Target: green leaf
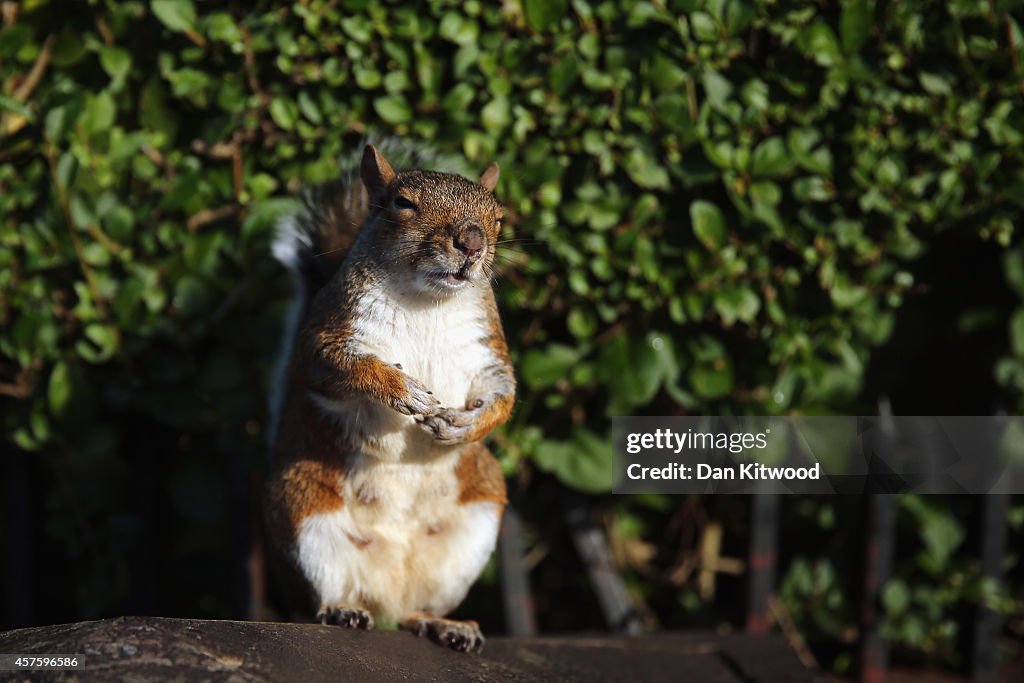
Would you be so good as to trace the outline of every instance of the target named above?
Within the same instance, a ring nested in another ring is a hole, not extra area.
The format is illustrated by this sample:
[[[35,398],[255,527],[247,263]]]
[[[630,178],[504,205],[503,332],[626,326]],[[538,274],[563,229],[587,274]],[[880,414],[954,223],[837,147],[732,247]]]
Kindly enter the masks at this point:
[[[95,413],[95,405],[96,397],[85,376],[80,368],[61,360],[55,364],[49,378],[47,393],[47,401],[50,413],[59,422],[65,431],[74,430],[87,425]]]
[[[317,125],[323,123],[323,118],[315,102],[306,90],[301,90],[298,95],[298,105],[300,110],[307,120]]]
[[[641,149],[636,147],[628,156],[626,162],[626,171],[638,186],[647,189],[669,189],[669,176],[667,170]]]
[[[799,46],[816,62],[822,66],[831,66],[839,61],[841,55],[836,37],[831,27],[822,21],[817,21],[808,27],[802,30],[798,38]]]
[[[672,60],[661,55],[656,55],[651,62],[650,71],[651,84],[660,92],[668,92],[677,91],[687,80],[687,73]]]
[[[565,376],[578,361],[581,355],[579,349],[560,344],[552,344],[543,350],[531,350],[526,353],[521,364],[521,374],[525,383],[532,388],[541,388],[549,386]]]
[[[524,0],[523,5],[527,24],[535,31],[545,31],[553,27],[559,19],[567,14],[567,0]]]
[[[708,13],[697,11],[690,14],[689,19],[694,34],[698,40],[705,42],[715,42],[720,36],[715,21]]]
[[[1010,332],[1011,346],[1014,354],[1019,357],[1024,357],[1024,307],[1020,307],[1014,313],[1010,321]]]
[[[392,124],[398,124],[407,123],[411,121],[413,117],[413,111],[406,99],[400,96],[393,95],[380,97],[374,100],[374,108],[378,115],[386,122]]]
[[[840,22],[840,32],[844,54],[851,55],[859,51],[868,38],[873,18],[873,3],[869,0],[849,0],[843,4]]]
[[[114,46],[103,46],[100,50],[100,62],[103,68],[115,83],[119,84],[123,81],[130,71],[132,63],[132,58],[130,53],[126,50],[120,47]]]
[[[578,77],[579,73],[579,68],[577,59],[573,56],[568,56],[556,62],[548,72],[548,80],[552,90],[559,94],[565,94]]]
[[[192,0],[152,0],[151,7],[153,12],[161,22],[171,30],[180,32],[193,29],[196,18],[196,13]]]
[[[905,582],[899,579],[891,579],[884,585],[882,596],[882,602],[885,607],[886,613],[889,618],[898,617],[904,614],[910,605],[910,592]]]
[[[299,114],[298,105],[290,98],[282,96],[277,96],[270,102],[269,111],[272,118],[278,126],[285,130],[289,130],[293,129],[298,118]]]
[[[610,341],[602,351],[600,366],[606,376],[612,398],[607,411],[613,415],[627,414],[636,408],[648,404],[665,382],[673,382],[678,372],[670,336],[653,332],[642,338],[634,338],[626,332],[622,332]]]
[[[775,136],[763,141],[754,149],[751,160],[751,170],[754,175],[771,177],[784,173],[791,168],[792,164],[785,143],[781,137]]]
[[[703,87],[708,100],[714,108],[720,111],[724,109],[733,90],[733,87],[730,81],[715,71],[710,69],[705,69],[702,78]]]
[[[72,378],[69,366],[61,361],[56,364],[51,372],[48,387],[48,400],[51,412],[58,417],[66,413],[73,394]]]
[[[481,120],[485,129],[494,132],[498,132],[506,128],[511,123],[511,105],[507,97],[502,96],[498,96],[482,108],[481,113]]]
[[[689,380],[694,392],[699,396],[706,399],[712,399],[724,397],[731,391],[733,384],[733,375],[731,366],[724,358],[714,363],[697,365],[689,372]]]
[[[760,300],[756,294],[747,287],[739,286],[724,288],[714,295],[714,305],[726,326],[732,326],[737,320],[747,323],[751,323],[760,309]]]
[[[534,460],[540,469],[554,473],[564,484],[588,493],[600,493],[610,491],[612,482],[612,452],[610,442],[606,439],[599,438],[591,432],[583,428],[576,428],[568,441],[541,441],[533,455]]]
[[[97,95],[89,99],[81,118],[82,125],[89,134],[94,136],[109,131],[114,122],[116,113],[116,106],[112,96],[106,91],[102,91]]]
[[[460,113],[469,107],[477,95],[473,87],[466,83],[460,83],[455,86],[446,94],[442,100],[442,105],[444,109],[450,113]]]
[[[212,40],[225,43],[232,46],[240,45],[243,39],[243,35],[231,15],[227,12],[216,12],[211,15],[208,15],[206,21],[206,33]]]
[[[154,76],[146,83],[141,92],[139,108],[139,120],[143,127],[153,131],[158,131],[163,134],[164,142],[170,143],[174,138],[179,124],[178,119],[172,107],[168,104],[166,91],[160,79]]]
[[[1024,249],[1017,247],[1006,251],[1003,256],[1003,269],[1007,283],[1019,297],[1024,298]]]
[[[439,36],[459,45],[471,45],[476,43],[479,30],[477,23],[470,19],[454,11],[445,14],[442,18],[438,28]]]
[[[90,363],[102,363],[112,358],[117,351],[120,343],[120,336],[117,329],[111,326],[97,323],[92,323],[85,328],[85,339],[79,341],[76,345],[76,352]]]
[[[935,95],[949,95],[952,90],[951,86],[947,79],[939,74],[922,71],[919,75],[919,81],[923,89],[930,94]]]
[[[724,217],[716,205],[703,200],[696,200],[690,204],[690,215],[693,232],[700,242],[710,251],[718,250],[726,243],[726,230]]]
[[[25,118],[31,121],[34,118],[32,112],[22,103],[8,96],[0,94],[0,110],[12,112]]]
[[[901,505],[909,511],[917,519],[925,549],[919,556],[920,565],[931,574],[936,575],[943,571],[952,555],[964,540],[965,533],[962,525],[939,504],[925,500],[920,496],[901,496]]]

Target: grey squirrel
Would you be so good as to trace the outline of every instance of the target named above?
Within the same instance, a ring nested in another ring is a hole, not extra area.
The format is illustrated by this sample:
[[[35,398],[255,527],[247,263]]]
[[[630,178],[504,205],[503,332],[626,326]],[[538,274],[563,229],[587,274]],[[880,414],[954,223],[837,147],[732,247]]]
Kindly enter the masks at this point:
[[[514,402],[515,379],[490,280],[503,212],[493,193],[500,175],[495,163],[475,182],[454,174],[420,170],[394,170],[378,149],[367,144],[359,167],[362,185],[346,177],[307,192],[305,209],[287,223],[273,251],[295,274],[300,286],[294,337],[286,340],[287,364],[271,449],[273,463],[263,499],[270,545],[307,595],[320,622],[371,629],[375,615],[458,651],[480,650],[484,640],[477,623],[443,618],[461,602],[494,549],[507,495],[500,465],[481,440],[508,418]]]

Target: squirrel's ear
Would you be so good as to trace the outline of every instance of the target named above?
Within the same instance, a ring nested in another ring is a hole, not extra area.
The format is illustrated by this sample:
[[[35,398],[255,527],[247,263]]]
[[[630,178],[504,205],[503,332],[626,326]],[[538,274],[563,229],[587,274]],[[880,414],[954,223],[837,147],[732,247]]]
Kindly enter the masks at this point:
[[[385,193],[394,178],[395,174],[391,166],[373,145],[368,144],[365,148],[360,168],[361,177],[371,198],[371,200]]]
[[[488,190],[493,192],[497,184],[500,173],[500,169],[498,164],[494,162],[485,170],[480,179],[480,184]]]

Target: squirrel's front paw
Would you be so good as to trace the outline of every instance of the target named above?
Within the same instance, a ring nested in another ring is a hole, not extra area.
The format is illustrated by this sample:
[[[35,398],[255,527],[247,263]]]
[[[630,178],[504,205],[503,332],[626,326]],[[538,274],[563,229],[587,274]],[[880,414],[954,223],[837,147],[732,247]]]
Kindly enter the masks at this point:
[[[336,625],[353,629],[368,630],[373,628],[373,619],[371,614],[365,610],[358,608],[352,608],[340,606],[321,606],[316,616],[322,625]]]
[[[479,411],[472,410],[442,409],[435,414],[416,419],[420,426],[434,437],[435,442],[441,445],[456,445],[470,441]]]
[[[405,415],[427,416],[436,414],[441,408],[440,401],[419,381],[408,375],[404,375],[406,387],[406,393],[394,401],[392,407],[399,412]]]

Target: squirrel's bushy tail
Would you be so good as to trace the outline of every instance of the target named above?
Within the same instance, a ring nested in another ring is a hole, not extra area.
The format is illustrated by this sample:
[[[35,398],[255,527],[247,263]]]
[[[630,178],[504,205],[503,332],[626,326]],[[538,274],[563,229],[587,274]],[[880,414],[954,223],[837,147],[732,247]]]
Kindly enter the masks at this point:
[[[340,178],[329,182],[306,189],[301,196],[302,208],[295,213],[287,216],[280,221],[272,248],[273,256],[293,273],[298,290],[296,297],[306,302],[327,283],[340,266],[355,240],[367,212],[367,198],[363,187],[354,178]]]
[[[294,274],[295,290],[293,302],[285,322],[283,339],[271,391],[268,433],[268,443],[272,445],[276,436],[276,427],[287,381],[287,373],[295,338],[313,298],[329,281],[342,264],[356,239],[368,212],[368,199],[358,172],[364,144],[341,159],[339,178],[307,189],[301,195],[302,207],[296,212],[280,220],[272,248],[273,256]],[[395,168],[424,168],[466,174],[464,164],[454,157],[439,154],[428,146],[399,138],[367,139],[364,143],[372,143]]]

